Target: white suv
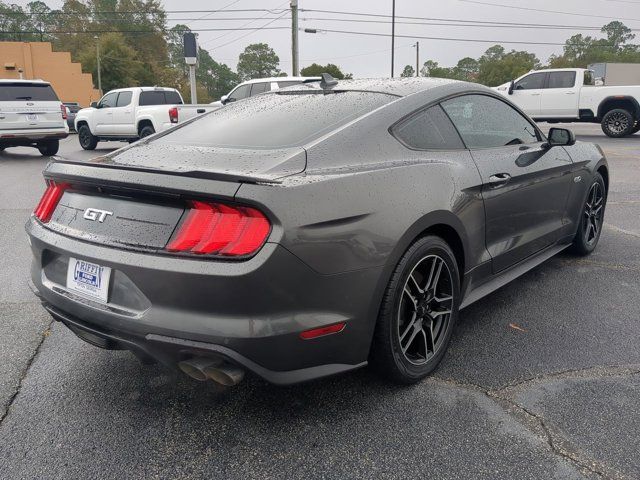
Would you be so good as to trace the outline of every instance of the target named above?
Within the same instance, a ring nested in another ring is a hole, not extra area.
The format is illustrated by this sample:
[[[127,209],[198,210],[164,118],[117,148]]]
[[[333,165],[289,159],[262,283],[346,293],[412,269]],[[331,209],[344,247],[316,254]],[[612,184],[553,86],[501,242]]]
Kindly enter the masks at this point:
[[[49,83],[41,80],[26,80],[0,79],[0,152],[8,147],[29,146],[37,148],[43,156],[55,155],[58,151],[59,145],[59,140],[68,137],[69,131],[66,120],[66,110]]]
[[[239,100],[262,93],[303,83],[316,81],[320,81],[321,77],[273,77],[271,78],[254,79],[242,83],[238,85],[228,94],[221,97],[220,101],[212,102],[212,105],[221,106],[227,103]]]

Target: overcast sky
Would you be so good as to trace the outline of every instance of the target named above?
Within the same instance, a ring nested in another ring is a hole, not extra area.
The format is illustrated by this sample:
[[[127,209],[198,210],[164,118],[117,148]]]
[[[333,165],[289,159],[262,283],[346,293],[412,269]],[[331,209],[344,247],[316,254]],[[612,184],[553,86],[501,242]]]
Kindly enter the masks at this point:
[[[406,64],[415,65],[415,40],[420,41],[420,65],[429,58],[445,66],[452,66],[461,58],[467,56],[477,58],[494,43],[501,43],[508,49],[526,50],[535,53],[544,63],[552,53],[562,53],[561,45],[510,44],[509,41],[563,43],[571,34],[580,33],[600,36],[599,32],[577,27],[599,27],[612,20],[620,20],[640,34],[640,0],[478,0],[481,4],[467,0],[396,0],[396,15],[467,21],[516,22],[572,26],[567,30],[527,28],[482,27],[469,25],[457,26],[396,24],[396,35],[410,36],[396,38],[396,76]],[[312,34],[300,32],[300,62],[302,67],[312,63],[336,63],[346,72],[350,72],[359,77],[390,76],[390,38],[341,34],[337,33]],[[239,53],[250,43],[266,42],[275,50],[280,59],[282,71],[291,72],[291,42],[290,17],[286,14],[283,19],[272,22],[268,27],[287,27],[289,29],[221,32],[198,31],[200,45],[209,50],[215,60],[227,64],[235,70]],[[216,28],[261,27],[279,15],[262,12],[219,12],[211,14],[200,20],[176,20],[201,18],[207,13],[169,13],[170,25],[183,22],[195,30]],[[335,18],[389,21],[388,18],[360,17],[314,12],[300,12],[300,27],[391,34],[391,23],[357,23],[349,21],[336,21]],[[287,9],[290,0],[164,0],[165,9],[169,12],[179,10],[250,9]],[[299,0],[299,8],[343,11],[390,15],[392,0]],[[429,37],[443,37],[475,40],[465,42],[415,38],[416,36]],[[58,7],[63,3],[59,0],[45,0],[51,7]],[[8,3],[26,4],[29,0],[8,0]],[[218,20],[246,16],[245,20]],[[398,19],[398,21],[412,22],[429,20]],[[568,13],[554,13],[532,10],[549,10]],[[335,19],[319,21],[319,17]],[[490,6],[485,3],[497,4],[505,6]],[[257,17],[265,17],[257,20],[249,20]],[[486,43],[479,40],[491,40]]]

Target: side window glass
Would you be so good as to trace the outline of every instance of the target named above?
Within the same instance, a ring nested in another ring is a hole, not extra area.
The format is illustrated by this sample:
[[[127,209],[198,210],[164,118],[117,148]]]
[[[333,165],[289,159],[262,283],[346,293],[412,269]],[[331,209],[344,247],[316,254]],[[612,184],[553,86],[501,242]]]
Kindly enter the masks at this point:
[[[587,69],[584,73],[584,85],[587,86],[593,86],[595,85],[595,81],[594,76],[592,71],[588,70]]]
[[[250,95],[252,96],[265,92],[267,89],[268,84],[263,82],[261,83],[255,83],[251,85],[251,93]]]
[[[544,86],[544,82],[546,73],[535,73],[526,76],[520,80],[515,84],[515,90],[519,90],[542,89]]]
[[[116,92],[112,92],[114,93],[109,93],[103,97],[101,101],[100,102],[100,108],[106,108],[115,107],[116,105],[118,93]]]
[[[393,127],[392,132],[394,136],[411,149],[430,150],[444,150],[463,149],[464,146],[454,127],[440,106],[437,105],[417,113]]]
[[[248,97],[250,93],[251,84],[246,84],[248,85],[242,85],[238,87],[229,95],[229,99],[233,101],[234,100],[240,100]]]
[[[548,88],[572,88],[575,84],[576,72],[550,72]]]
[[[465,95],[442,102],[442,106],[460,134],[464,142],[468,148],[486,148],[535,143],[541,141],[535,128],[529,120],[505,102],[488,95]]]
[[[118,107],[123,107],[129,105],[131,102],[132,96],[132,92],[120,92],[118,96],[117,102],[116,105]]]

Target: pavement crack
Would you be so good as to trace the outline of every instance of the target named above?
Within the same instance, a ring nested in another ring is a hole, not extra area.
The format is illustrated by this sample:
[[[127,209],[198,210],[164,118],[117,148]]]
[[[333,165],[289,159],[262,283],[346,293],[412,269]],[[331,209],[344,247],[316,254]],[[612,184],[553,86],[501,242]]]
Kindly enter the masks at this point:
[[[32,365],[40,351],[41,347],[45,340],[51,332],[52,318],[42,333],[40,340],[36,346],[32,355],[29,359],[22,372],[15,391],[9,399],[4,410],[0,416],[0,427],[8,415],[14,402],[21,390],[24,381]]]
[[[622,473],[596,460],[588,458],[559,432],[546,422],[543,416],[531,410],[514,399],[514,392],[528,388],[533,385],[547,381],[569,378],[605,378],[640,375],[640,365],[633,364],[621,366],[602,366],[567,370],[549,374],[539,375],[526,379],[514,382],[498,388],[488,388],[477,384],[432,376],[432,380],[455,387],[482,393],[494,401],[526,428],[542,439],[547,445],[551,452],[584,473],[602,478],[624,480],[629,478]]]

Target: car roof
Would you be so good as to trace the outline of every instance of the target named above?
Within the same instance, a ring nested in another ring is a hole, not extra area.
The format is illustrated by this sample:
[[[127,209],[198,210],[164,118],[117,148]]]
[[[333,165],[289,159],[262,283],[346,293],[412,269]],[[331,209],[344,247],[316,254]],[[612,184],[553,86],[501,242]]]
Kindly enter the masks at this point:
[[[18,83],[33,84],[38,83],[36,84],[41,84],[50,85],[50,82],[45,81],[40,79],[31,79],[33,80],[25,79],[0,79],[0,83]]]
[[[132,91],[136,90],[147,91],[177,91],[176,89],[168,87],[126,87],[128,88],[112,89],[105,93],[108,93],[126,91]]]
[[[297,81],[302,82],[311,80],[313,81],[320,80],[320,77],[312,77],[294,76],[289,77],[272,77],[253,79],[243,82],[239,85],[247,84],[260,83],[270,82],[287,81]]]
[[[427,90],[446,85],[455,84],[464,84],[469,82],[463,82],[456,80],[426,77],[401,77],[399,78],[379,78],[348,80],[338,80],[336,85],[332,87],[332,89],[344,91],[366,91],[390,94],[402,97]],[[307,88],[320,89],[320,83],[313,82],[289,87],[283,90],[294,91],[303,88]],[[468,84],[476,86],[476,84]]]

